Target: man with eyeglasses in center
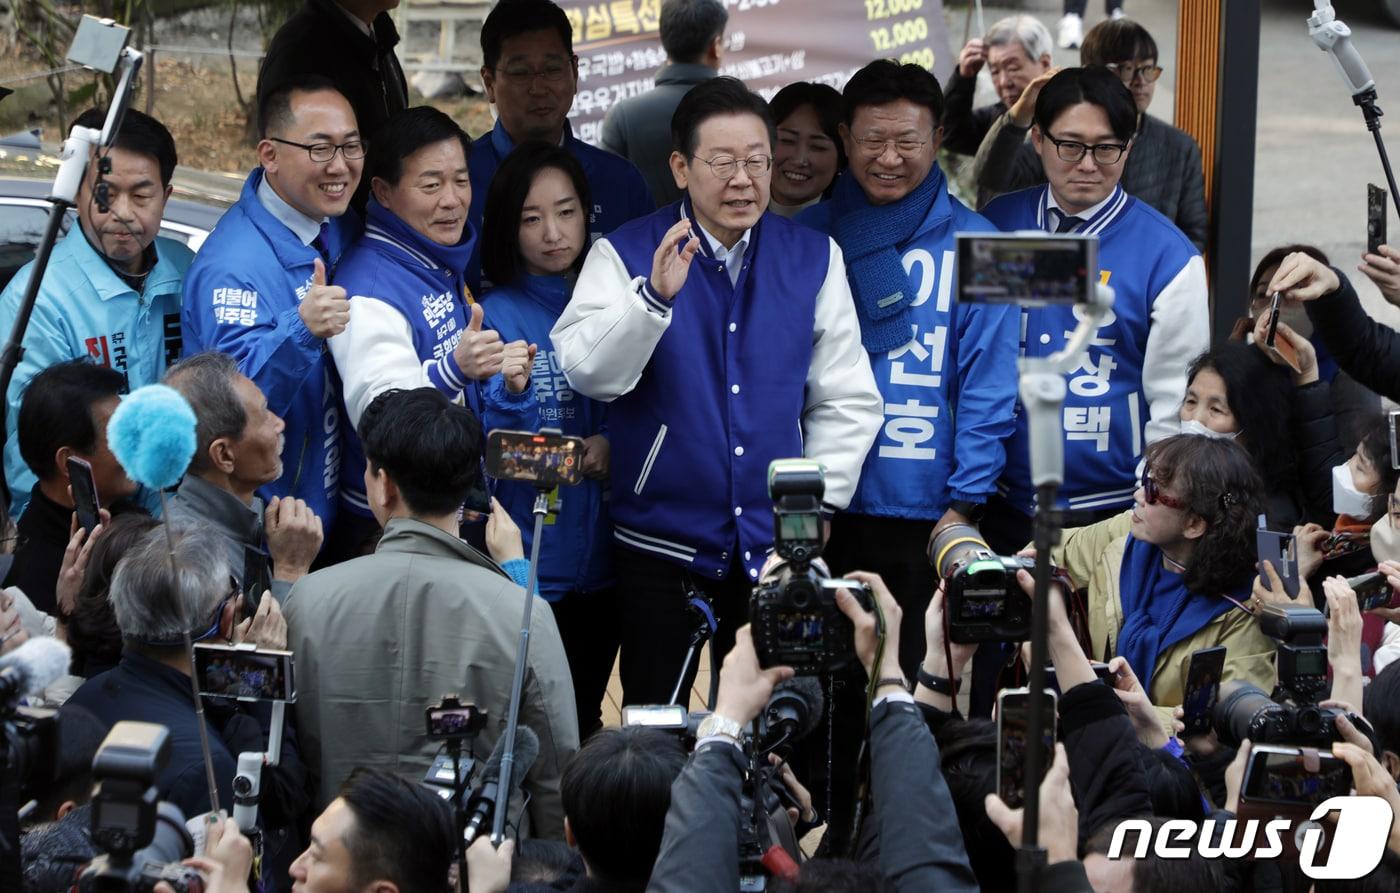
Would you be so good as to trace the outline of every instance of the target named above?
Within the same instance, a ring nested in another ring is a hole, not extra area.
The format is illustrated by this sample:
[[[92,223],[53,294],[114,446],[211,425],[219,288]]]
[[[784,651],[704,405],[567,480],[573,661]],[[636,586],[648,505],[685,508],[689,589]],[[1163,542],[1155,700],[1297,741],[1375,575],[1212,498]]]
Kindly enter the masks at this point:
[[[331,284],[340,255],[358,233],[359,218],[347,209],[361,177],[366,147],[349,102],[327,79],[308,74],[272,92],[259,109],[258,167],[249,174],[238,202],[223,216],[196,257],[185,280],[182,311],[185,357],[212,349],[229,355],[267,398],[268,410],[285,421],[282,475],[258,492],[266,500],[289,496],[304,500],[328,531],[332,527],[339,491],[341,387],[325,342],[345,329],[350,315],[345,289]]]
[[[1137,111],[1131,94],[1118,77],[1101,67],[1064,69],[1045,85],[1037,99],[1031,137],[1049,183],[998,197],[982,213],[1004,231],[1032,230],[1090,235],[1099,239],[1097,280],[1113,289],[1116,303],[1090,341],[1084,361],[1070,373],[1063,413],[1064,481],[1060,489],[1061,506],[1084,513],[1087,524],[1131,508],[1144,446],[1179,431],[1178,412],[1185,393],[1187,365],[1209,346],[1207,287],[1203,259],[1185,235],[1161,213],[1125,192],[1119,181],[1133,145]],[[1000,488],[1005,497],[991,500],[981,529],[991,546],[1006,555],[1023,547],[1031,540],[1034,491],[1030,478],[1028,421],[1024,411],[1018,412]],[[1043,357],[1062,349],[1078,323],[1077,308],[1063,305],[1021,310],[1022,354]],[[994,649],[979,648],[979,664],[985,664]],[[991,707],[974,693],[973,710]]]
[[[469,222],[476,232],[482,232],[485,196],[498,166],[522,140],[540,140],[566,148],[582,165],[592,194],[592,207],[587,209],[589,243],[629,221],[653,212],[656,207],[642,174],[629,160],[579,140],[566,121],[578,87],[579,61],[572,48],[573,29],[564,10],[550,0],[500,0],[486,17],[481,30],[482,65],[480,72],[488,101],[493,105],[497,120],[492,130],[475,140],[471,149],[470,176],[472,193],[482,198],[469,207]],[[480,294],[481,267],[479,242],[467,269],[468,285]]]
[[[610,468],[624,704],[667,704],[681,670],[695,619],[686,608],[691,592],[710,597],[720,625],[709,647],[724,655],[746,617],[749,597],[773,540],[773,517],[766,477],[771,460],[804,456],[825,465],[825,502],[835,510],[848,504],[880,420],[880,398],[861,339],[841,251],[830,238],[768,212],[774,125],[765,102],[734,78],[719,77],[693,87],[673,113],[671,171],[685,198],[623,226],[593,245],[567,306],[550,333],[564,373],[574,389],[609,404]],[[681,691],[684,705],[695,670],[692,663]]]

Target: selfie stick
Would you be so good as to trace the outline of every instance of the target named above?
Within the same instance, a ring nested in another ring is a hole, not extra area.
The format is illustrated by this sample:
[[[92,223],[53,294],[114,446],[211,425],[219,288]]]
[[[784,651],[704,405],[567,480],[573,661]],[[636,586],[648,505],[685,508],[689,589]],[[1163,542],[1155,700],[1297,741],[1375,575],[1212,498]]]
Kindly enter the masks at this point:
[[[1114,296],[1110,287],[1097,283],[1090,293],[1090,302],[1082,305],[1080,321],[1063,349],[1047,357],[1024,357],[1019,360],[1019,397],[1028,415],[1030,438],[1030,469],[1036,495],[1034,534],[1035,559],[1029,678],[1029,710],[1025,756],[1025,788],[1021,846],[1017,852],[1018,890],[1029,893],[1037,888],[1036,877],[1045,860],[1045,851],[1038,846],[1039,781],[1042,771],[1043,710],[1047,702],[1044,694],[1048,628],[1048,602],[1051,590],[1050,550],[1059,541],[1059,519],[1056,507],[1057,491],[1064,473],[1062,409],[1067,390],[1065,375],[1079,365],[1090,339],[1113,306]]]
[[[514,769],[516,737],[529,644],[534,596],[538,580],[539,557],[545,517],[549,511],[549,488],[537,487],[533,508],[534,528],[521,628],[507,717],[499,776],[506,791],[497,804],[493,818],[491,842],[498,847],[503,840]]]
[[[28,281],[8,340],[0,353],[0,431],[5,430],[9,386],[24,353],[22,343],[52,251],[69,209],[75,206],[77,195],[93,148],[110,146],[119,128],[132,92],[132,83],[141,66],[144,54],[124,45],[117,57],[107,66],[95,66],[108,73],[119,68],[121,73],[102,131],[74,125],[60,153],[60,165],[48,200],[52,205],[44,233],[38,247]],[[13,503],[5,475],[0,475],[0,491],[7,506]],[[129,29],[108,25],[126,35]]]
[[[1336,18],[1335,12],[1329,0],[1314,0],[1315,12],[1308,20],[1310,39],[1322,50],[1329,53],[1352,95],[1354,103],[1361,109],[1368,130],[1372,131],[1394,205],[1400,210],[1400,193],[1380,131],[1382,112],[1376,105],[1378,97],[1374,81],[1366,65],[1351,42],[1351,31],[1347,25]]]

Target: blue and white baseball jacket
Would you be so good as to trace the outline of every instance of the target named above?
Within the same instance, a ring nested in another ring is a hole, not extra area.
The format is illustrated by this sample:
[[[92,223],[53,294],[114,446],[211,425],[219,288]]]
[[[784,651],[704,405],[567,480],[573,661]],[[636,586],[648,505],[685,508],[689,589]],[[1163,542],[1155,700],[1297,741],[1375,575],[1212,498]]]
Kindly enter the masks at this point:
[[[563,434],[586,438],[603,432],[607,406],[574,390],[564,374],[557,351],[550,342],[550,331],[569,302],[571,285],[564,277],[524,275],[510,286],[493,288],[483,299],[487,326],[498,331],[504,341],[524,340],[539,345],[532,371],[532,389],[539,406],[539,426],[559,429]],[[578,485],[558,487],[559,511],[546,517],[539,561],[539,593],[551,602],[571,592],[593,592],[612,584],[611,552],[612,533],[607,482],[584,478]],[[530,554],[534,522],[532,511],[536,489],[525,483],[502,480],[496,483],[495,495],[521,529],[526,553]]]
[[[844,509],[854,493],[862,462],[880,424],[881,401],[859,331],[841,252],[831,239],[766,211],[750,231],[735,284],[703,234],[683,289],[669,302],[655,297],[645,285],[657,245],[682,215],[695,219],[686,199],[625,225],[593,245],[568,305],[550,334],[565,374],[574,389],[610,404],[612,511],[617,542],[716,578],[724,578],[737,558],[755,579],[773,539],[773,518],[765,474],[772,459],[805,456],[826,466],[826,503]]]
[[[657,208],[639,169],[625,158],[577,139],[566,125],[563,146],[578,160],[584,171],[591,193],[588,232],[590,243],[627,222],[651,213]],[[492,130],[473,141],[469,170],[473,199],[469,211],[469,221],[477,232],[481,232],[486,199],[491,181],[499,165],[514,148],[514,143],[498,119]],[[468,285],[474,289],[481,287],[482,267],[478,245],[468,269]]]
[[[310,289],[317,253],[264,207],[256,194],[264,173],[259,167],[248,176],[238,202],[226,212],[200,250],[186,277],[183,297],[184,355],[213,349],[232,355],[242,371],[264,392],[270,409],[285,421],[282,477],[260,490],[262,497],[291,496],[303,499],[329,529],[334,517],[339,489],[341,388],[323,341],[309,332],[299,314],[299,303]],[[334,266],[359,223],[355,215],[351,212],[328,223],[326,240],[332,262],[327,276],[333,276]]]
[[[1114,310],[1091,340],[1085,360],[1069,375],[1063,422],[1065,476],[1060,501],[1072,509],[1097,511],[1130,505],[1145,444],[1178,432],[1178,411],[1185,393],[1187,364],[1210,345],[1207,288],[1203,259],[1190,241],[1167,217],[1125,193],[1119,186],[1103,205],[1073,231],[1098,236],[1099,281],[1114,289]],[[1062,348],[1077,324],[1076,308],[1060,306],[1022,310],[1021,350],[1029,356],[1046,356]],[[998,197],[983,210],[985,216],[1004,231],[1050,229],[1047,184]],[[1019,411],[1002,484],[1011,503],[1029,514],[1033,510],[1034,490],[1030,480],[1028,419]]]
[[[35,374],[56,363],[83,357],[126,374],[128,390],[158,382],[165,369],[179,357],[181,348],[180,296],[183,279],[194,255],[180,242],[157,236],[154,242],[157,260],[139,294],[111,269],[86,238],[79,225],[74,225],[53,249],[22,344],[25,351],[8,389],[4,457],[4,469],[11,493],[10,514],[17,519],[27,505],[36,478],[20,454],[17,432],[21,396]],[[17,272],[0,295],[0,324],[8,338],[33,271],[32,260]]]
[[[954,305],[956,232],[994,232],[996,228],[943,189],[913,237],[898,248],[917,296],[911,305],[912,339],[901,348],[869,357],[884,403],[884,422],[861,471],[859,485],[847,511],[860,514],[917,519],[938,519],[953,499],[983,504],[994,491],[1005,462],[1004,440],[1011,434],[1017,388],[1016,349],[1018,317],[1014,306]],[[834,233],[833,204],[828,200],[803,213],[797,221],[827,233]]]
[[[481,413],[480,400],[473,399],[478,385],[463,373],[452,354],[467,327],[472,296],[464,281],[465,268],[478,241],[469,222],[458,245],[443,246],[422,235],[371,197],[363,236],[347,251],[336,272],[335,284],[345,288],[350,302],[350,319],[345,330],[327,341],[343,386],[347,424],[341,479],[344,507],[370,517],[363,481],[366,461],[356,431],[360,417],[376,396],[389,389],[436,388],[456,402],[470,401],[474,412]],[[520,395],[509,395],[499,374],[483,384],[483,401],[492,407],[508,407],[504,426],[499,419],[483,418],[484,431],[492,425],[535,429],[534,400],[528,388]]]

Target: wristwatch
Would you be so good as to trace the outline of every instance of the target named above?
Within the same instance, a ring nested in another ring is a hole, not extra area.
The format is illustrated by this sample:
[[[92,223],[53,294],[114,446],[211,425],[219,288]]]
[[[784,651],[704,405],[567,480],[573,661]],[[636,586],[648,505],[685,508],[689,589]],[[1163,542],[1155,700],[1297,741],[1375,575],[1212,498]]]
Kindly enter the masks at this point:
[[[714,713],[701,722],[697,730],[697,741],[716,735],[731,738],[737,743],[742,743],[743,726],[738,722],[718,714]]]
[[[954,499],[949,503],[948,508],[961,514],[974,524],[979,524],[986,512],[986,503],[976,503],[965,500]]]

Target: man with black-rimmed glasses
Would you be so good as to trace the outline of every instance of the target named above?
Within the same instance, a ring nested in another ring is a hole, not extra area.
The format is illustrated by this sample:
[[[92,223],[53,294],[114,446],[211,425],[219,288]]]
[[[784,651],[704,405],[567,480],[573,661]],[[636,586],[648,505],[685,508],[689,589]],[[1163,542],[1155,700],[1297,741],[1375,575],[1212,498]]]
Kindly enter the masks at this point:
[[[1031,137],[1049,183],[998,197],[982,213],[1004,231],[1028,230],[1093,235],[1099,239],[1097,280],[1114,289],[1114,308],[1091,340],[1085,360],[1070,375],[1062,419],[1065,455],[1065,479],[1059,493],[1064,504],[1100,519],[1132,506],[1137,467],[1147,444],[1177,432],[1189,361],[1209,346],[1206,278],[1202,258],[1181,230],[1156,210],[1125,192],[1120,181],[1136,130],[1137,108],[1127,86],[1106,68],[1066,68],[1047,82],[1037,98]],[[1000,488],[1005,498],[993,500],[981,529],[995,549],[1016,551],[1030,541],[1034,489],[1030,481],[1028,424],[1024,412],[1018,414]],[[1022,353],[1042,357],[1061,349],[1078,322],[1074,307],[1050,307],[1022,310]]]
[[[339,381],[324,342],[346,328],[350,308],[344,289],[330,284],[342,250],[358,234],[358,216],[346,211],[360,179],[367,145],[348,101],[328,80],[309,75],[270,94],[259,109],[258,167],[249,174],[238,202],[226,213],[203,246],[185,279],[182,312],[185,356],[213,349],[230,355],[267,398],[269,410],[286,421],[282,475],[258,493],[266,499],[291,496],[303,500],[329,529],[338,499],[341,397]]]

